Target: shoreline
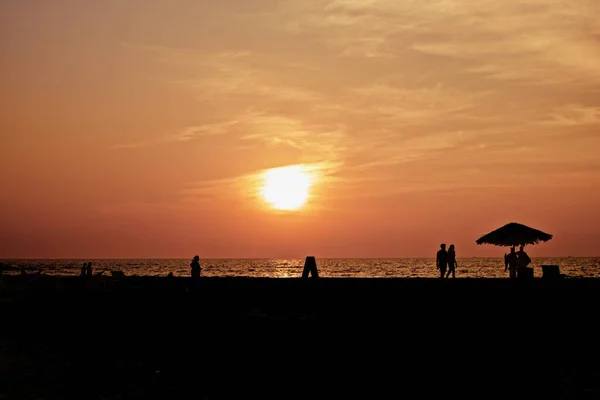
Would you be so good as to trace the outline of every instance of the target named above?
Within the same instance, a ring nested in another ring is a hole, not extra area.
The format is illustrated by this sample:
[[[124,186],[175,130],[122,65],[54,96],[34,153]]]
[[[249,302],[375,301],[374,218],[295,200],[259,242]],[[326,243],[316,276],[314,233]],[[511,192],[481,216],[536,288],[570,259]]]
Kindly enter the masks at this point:
[[[416,260],[405,258],[402,259],[318,259],[317,264],[320,276],[341,278],[352,277],[405,278],[411,277],[434,278],[438,277],[433,258]],[[202,277],[301,277],[305,260],[225,260],[219,261],[202,260],[203,267]],[[189,262],[182,260],[165,260],[123,260],[117,261],[97,260],[93,262],[94,275],[101,273],[107,277],[114,271],[121,271],[128,276],[167,276],[171,274],[178,277],[188,277],[190,273]],[[600,259],[591,259],[587,258],[575,259],[544,259],[534,260],[532,267],[535,278],[544,276],[542,265],[558,265],[561,273],[569,277],[600,278]],[[81,261],[67,261],[48,260],[16,263],[5,275],[19,274],[21,268],[28,274],[41,274],[55,276],[80,276]],[[490,278],[503,278],[508,277],[501,259],[465,258],[458,262],[457,277]]]

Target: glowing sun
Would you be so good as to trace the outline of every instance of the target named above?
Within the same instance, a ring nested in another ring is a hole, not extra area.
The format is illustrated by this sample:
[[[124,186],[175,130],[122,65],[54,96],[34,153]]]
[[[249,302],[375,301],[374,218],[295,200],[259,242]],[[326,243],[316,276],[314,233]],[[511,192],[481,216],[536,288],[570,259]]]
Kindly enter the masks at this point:
[[[263,198],[274,208],[280,210],[295,210],[301,207],[305,203],[309,196],[309,192],[312,185],[312,175],[304,166],[296,165],[271,169],[266,171],[263,175],[264,183],[261,193]]]

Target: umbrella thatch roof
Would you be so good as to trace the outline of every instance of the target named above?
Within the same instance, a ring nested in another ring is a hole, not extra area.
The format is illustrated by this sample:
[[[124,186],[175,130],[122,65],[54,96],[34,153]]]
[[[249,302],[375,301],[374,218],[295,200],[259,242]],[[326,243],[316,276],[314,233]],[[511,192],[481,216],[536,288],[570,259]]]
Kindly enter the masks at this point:
[[[545,242],[552,239],[553,235],[532,228],[518,223],[512,222],[483,236],[476,241],[477,244],[490,244],[498,246],[514,246],[531,244],[535,244],[540,242]]]

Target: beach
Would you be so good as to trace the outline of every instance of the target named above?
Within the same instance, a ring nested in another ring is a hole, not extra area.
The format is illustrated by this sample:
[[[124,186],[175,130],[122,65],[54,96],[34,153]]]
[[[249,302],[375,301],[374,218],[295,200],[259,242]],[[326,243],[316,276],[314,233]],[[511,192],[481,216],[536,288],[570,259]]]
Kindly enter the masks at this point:
[[[375,398],[453,396],[485,398],[498,397],[592,398],[600,396],[599,332],[596,326],[597,307],[600,302],[600,279],[589,278],[515,281],[506,279],[362,278],[201,278],[197,286],[191,287],[189,278],[143,277],[61,277],[43,276],[3,276],[0,311],[3,319],[1,334],[0,398],[93,399],[144,398],[348,398]]]

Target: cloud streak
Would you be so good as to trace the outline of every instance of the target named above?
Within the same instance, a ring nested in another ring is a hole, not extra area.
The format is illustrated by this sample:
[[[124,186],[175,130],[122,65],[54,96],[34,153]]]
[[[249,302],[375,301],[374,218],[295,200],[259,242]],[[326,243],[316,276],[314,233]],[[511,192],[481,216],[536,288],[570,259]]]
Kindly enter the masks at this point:
[[[131,143],[119,144],[113,146],[114,149],[130,149],[148,147],[163,144],[187,142],[198,138],[205,137],[224,135],[231,131],[233,127],[238,124],[238,121],[235,120],[218,123],[186,127],[173,134],[165,134],[158,138],[149,140],[143,140]]]
[[[336,162],[345,167],[335,171],[346,184],[387,176],[391,181],[410,165],[418,166],[414,173],[424,179],[436,175],[436,168],[455,168],[454,184],[464,184],[461,169],[450,160],[460,158],[474,167],[492,157],[500,165],[514,165],[524,153],[540,162],[550,162],[556,153],[554,136],[566,128],[583,142],[565,143],[566,163],[577,164],[576,151],[594,142],[588,130],[597,128],[599,122],[600,62],[600,30],[593,21],[600,7],[596,1],[497,1],[435,0],[430,2],[374,0],[328,0],[321,2],[286,0],[255,12],[246,11],[237,17],[250,27],[274,38],[272,42],[255,42],[242,48],[214,52],[151,46],[141,48],[155,54],[158,61],[169,65],[189,67],[188,73],[171,83],[193,96],[200,106],[209,105],[218,110],[220,122],[183,129],[168,140],[189,142],[210,135],[227,135],[230,145],[243,150],[257,146],[293,152],[301,162]],[[546,173],[534,169],[524,174]],[[292,42],[298,45],[291,51],[287,46]]]

